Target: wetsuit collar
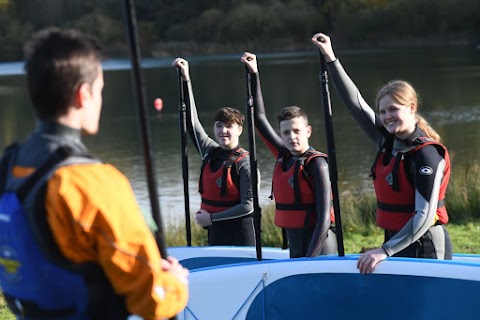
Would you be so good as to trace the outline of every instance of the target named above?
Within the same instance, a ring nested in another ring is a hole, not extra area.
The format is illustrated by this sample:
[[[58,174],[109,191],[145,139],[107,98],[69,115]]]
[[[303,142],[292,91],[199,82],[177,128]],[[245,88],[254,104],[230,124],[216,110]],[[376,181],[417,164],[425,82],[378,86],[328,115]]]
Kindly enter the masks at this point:
[[[407,146],[411,146],[416,145],[416,139],[420,137],[425,137],[426,135],[425,133],[416,126],[414,132],[405,139],[404,138],[404,142]]]
[[[237,146],[231,149],[227,149],[219,148],[223,151],[222,152],[229,155],[235,152],[240,148],[241,148],[240,144],[237,145]]]
[[[296,157],[297,159],[304,156],[307,152],[311,151],[315,151],[315,149],[311,146],[309,146],[307,150],[305,152],[298,156],[299,155],[293,157]]]
[[[289,151],[287,150],[288,153],[287,154],[291,160],[295,161],[300,158],[304,156],[307,152],[311,151],[315,151],[315,149],[311,146],[309,146],[307,150],[305,152],[300,155],[294,155]]]
[[[40,120],[37,122],[36,131],[37,131],[43,134],[53,135],[60,136],[64,137],[70,140],[81,141],[81,130],[66,126],[57,122],[51,121],[46,121]]]

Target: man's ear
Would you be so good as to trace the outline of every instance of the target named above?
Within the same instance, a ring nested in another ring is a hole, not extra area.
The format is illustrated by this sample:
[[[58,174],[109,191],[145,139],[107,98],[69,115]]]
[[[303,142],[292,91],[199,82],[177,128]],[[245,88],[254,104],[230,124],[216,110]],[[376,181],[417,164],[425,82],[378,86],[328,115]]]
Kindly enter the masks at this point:
[[[240,136],[241,135],[243,131],[243,126],[241,125],[238,126],[239,132]]]
[[[91,98],[92,95],[91,88],[90,84],[86,83],[82,83],[78,88],[75,94],[75,107],[80,108],[86,105]]]
[[[311,137],[312,129],[312,128],[309,124],[307,127],[307,138],[310,138]]]

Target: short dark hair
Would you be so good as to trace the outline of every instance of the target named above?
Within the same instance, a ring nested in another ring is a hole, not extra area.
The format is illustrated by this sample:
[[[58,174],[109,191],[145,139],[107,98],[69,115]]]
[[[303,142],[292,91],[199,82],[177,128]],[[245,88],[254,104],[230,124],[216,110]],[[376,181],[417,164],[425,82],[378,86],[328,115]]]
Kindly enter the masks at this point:
[[[35,33],[25,45],[25,69],[30,97],[37,116],[42,119],[53,119],[64,114],[72,100],[77,89],[83,83],[93,84],[94,80],[98,77],[98,67],[101,62],[101,48],[99,42],[93,37],[72,29],[47,28]]]
[[[304,118],[308,125],[308,117],[305,111],[299,107],[297,106],[289,106],[284,108],[283,108],[280,113],[277,117],[278,125],[281,121],[288,120],[295,118],[300,117]]]
[[[224,123],[231,124],[236,123],[241,126],[243,125],[245,118],[245,117],[239,110],[229,107],[223,107],[218,110],[215,114],[213,120],[214,122],[218,121]]]

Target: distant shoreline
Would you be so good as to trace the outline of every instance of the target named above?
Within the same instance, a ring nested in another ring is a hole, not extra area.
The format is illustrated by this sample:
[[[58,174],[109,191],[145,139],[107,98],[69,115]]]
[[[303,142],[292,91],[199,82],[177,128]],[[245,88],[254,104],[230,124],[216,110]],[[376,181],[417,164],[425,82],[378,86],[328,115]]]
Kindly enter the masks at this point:
[[[274,53],[304,51],[316,50],[307,38],[304,42],[292,42],[291,40],[273,39],[271,41],[259,43],[252,42],[234,43],[220,43],[216,42],[206,43],[202,43],[186,41],[176,41],[158,42],[142,48],[142,56],[148,58],[161,58],[177,56],[209,56],[235,54],[246,51],[266,53]],[[369,39],[362,42],[358,41],[349,41],[333,35],[334,43],[334,47],[341,50],[358,49],[396,49],[408,48],[410,49],[458,47],[469,47],[473,49],[480,49],[480,44],[468,38],[453,35],[449,36],[420,38],[396,38],[392,40],[374,39]],[[105,55],[108,59],[110,57],[129,58],[129,53],[128,48],[126,44],[119,44],[111,46],[105,48]]]

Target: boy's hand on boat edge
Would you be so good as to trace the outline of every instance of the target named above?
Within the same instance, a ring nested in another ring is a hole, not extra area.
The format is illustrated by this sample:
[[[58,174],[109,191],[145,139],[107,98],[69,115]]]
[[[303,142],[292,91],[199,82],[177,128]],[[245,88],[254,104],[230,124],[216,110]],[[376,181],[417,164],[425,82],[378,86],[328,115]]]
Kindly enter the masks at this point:
[[[357,267],[359,270],[361,274],[367,274],[373,272],[374,269],[378,263],[386,259],[388,256],[385,252],[383,248],[380,247],[363,253],[359,258],[357,262]]]

